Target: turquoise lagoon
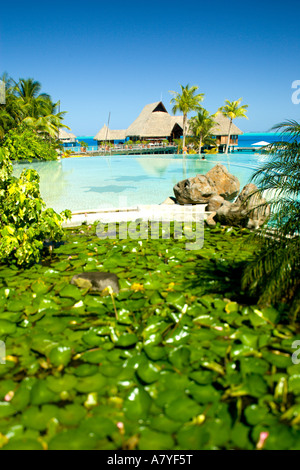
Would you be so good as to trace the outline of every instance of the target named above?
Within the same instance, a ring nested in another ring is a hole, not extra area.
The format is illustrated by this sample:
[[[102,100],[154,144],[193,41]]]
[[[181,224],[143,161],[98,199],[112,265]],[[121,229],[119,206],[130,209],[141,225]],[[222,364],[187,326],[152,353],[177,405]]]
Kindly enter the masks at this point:
[[[101,156],[68,158],[53,162],[18,163],[14,164],[14,173],[17,177],[24,168],[33,168],[39,172],[41,193],[48,207],[52,207],[57,211],[68,209],[75,211],[96,210],[106,208],[114,208],[144,204],[158,204],[162,202],[169,196],[173,196],[173,186],[180,180],[200,174],[204,174],[218,163],[224,164],[231,173],[238,177],[242,187],[249,182],[254,170],[265,160],[266,156],[255,154],[232,154],[227,156],[222,154],[206,155],[206,161],[201,160],[198,155],[189,155],[184,157],[180,155],[150,156],[115,156],[105,157]]]

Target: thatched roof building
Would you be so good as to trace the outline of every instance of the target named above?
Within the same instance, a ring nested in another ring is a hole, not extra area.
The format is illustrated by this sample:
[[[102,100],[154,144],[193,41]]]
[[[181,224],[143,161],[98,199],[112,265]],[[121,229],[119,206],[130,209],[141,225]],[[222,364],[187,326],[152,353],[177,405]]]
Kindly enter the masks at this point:
[[[127,130],[111,130],[105,124],[94,138],[99,142],[111,142],[124,140],[128,138],[134,141],[141,140],[160,140],[167,139],[171,141],[180,138],[183,134],[183,115],[172,116],[168,113],[163,103],[159,101],[145,106],[135,121],[129,126]],[[221,114],[217,114],[215,118],[216,124],[212,131],[212,135],[216,137],[216,145],[221,146],[226,145],[230,120]],[[237,145],[238,136],[244,133],[233,123],[231,127],[231,134],[230,145]],[[189,127],[186,134],[191,135]]]
[[[178,123],[178,119],[169,114],[162,102],[155,102],[145,106],[138,117],[128,128],[126,132],[126,137],[133,139],[137,139],[141,140],[146,139],[160,139],[181,137],[182,133],[182,128]]]
[[[109,142],[119,140],[125,140],[126,134],[126,130],[113,130],[109,129],[104,123],[104,125],[99,131],[94,138],[94,140],[96,140],[99,142],[105,142],[103,141]]]
[[[230,126],[230,122],[229,118],[226,117],[221,114],[217,114],[215,118],[216,125],[215,126],[212,130],[212,134],[215,136],[228,136],[229,126]],[[231,135],[242,135],[243,133],[233,122],[231,128]]]
[[[69,132],[71,133],[66,132],[64,129],[59,129],[59,134],[58,138],[63,142],[69,143],[74,142],[75,142],[76,138],[76,137],[73,133]]]

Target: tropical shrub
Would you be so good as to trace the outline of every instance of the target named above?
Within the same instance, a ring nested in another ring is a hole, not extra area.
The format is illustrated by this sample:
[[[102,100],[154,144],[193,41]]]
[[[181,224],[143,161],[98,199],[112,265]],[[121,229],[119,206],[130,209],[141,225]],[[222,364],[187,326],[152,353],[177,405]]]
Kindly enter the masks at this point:
[[[45,210],[45,204],[41,197],[39,187],[39,174],[34,170],[25,169],[21,174],[19,178],[12,176],[13,168],[8,156],[8,151],[0,147],[0,211],[1,215],[0,224],[0,262],[5,263],[14,263],[18,265],[27,265],[37,262],[41,259],[41,255],[45,240],[48,239],[52,242],[57,242],[61,240],[64,234],[61,224],[66,218],[70,217],[70,211],[63,211],[60,215],[50,208]]]
[[[47,160],[56,160],[58,156],[57,150],[61,147],[60,146],[57,141],[49,137],[42,136],[32,129],[24,125],[22,125],[14,129],[8,131],[1,143],[1,146],[8,151],[11,160],[22,160],[31,161],[32,159]]]
[[[243,278],[243,286],[249,288],[250,292],[259,295],[259,303],[264,304],[280,302],[284,301],[290,305],[290,310],[295,316],[300,313],[300,263],[299,259],[300,247],[300,153],[300,124],[294,121],[290,121],[280,124],[272,129],[282,131],[282,135],[286,137],[285,141],[271,144],[266,151],[269,157],[268,162],[255,172],[252,179],[258,184],[260,193],[267,194],[268,202],[262,205],[270,204],[271,210],[271,216],[268,225],[254,235],[260,243],[260,248],[252,261],[246,268]]]

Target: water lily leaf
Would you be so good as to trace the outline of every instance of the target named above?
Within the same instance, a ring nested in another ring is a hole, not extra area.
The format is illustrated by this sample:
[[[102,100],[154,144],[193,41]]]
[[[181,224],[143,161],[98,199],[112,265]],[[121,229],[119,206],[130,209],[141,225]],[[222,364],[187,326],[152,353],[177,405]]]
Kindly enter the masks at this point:
[[[243,424],[237,421],[231,431],[231,440],[235,446],[239,449],[244,450],[248,450],[253,448],[249,438],[249,428]]]
[[[48,446],[49,450],[93,450],[97,444],[97,440],[96,436],[91,433],[87,434],[83,432],[79,429],[71,429],[69,430],[64,430],[63,432],[59,433],[51,439]]]
[[[62,365],[65,366],[70,362],[72,355],[72,349],[68,346],[56,346],[50,351],[49,358],[49,359],[53,366],[58,367]]]
[[[151,418],[150,423],[150,427],[154,430],[172,434],[177,431],[181,427],[181,423],[171,420],[161,413],[160,415],[154,416]]]
[[[15,414],[16,412],[16,411],[12,405],[11,403],[7,402],[3,401],[5,402],[0,402],[0,418],[6,418]]]
[[[40,279],[37,279],[31,286],[32,291],[38,295],[45,294],[53,287],[49,284],[46,284],[45,282]]]
[[[135,387],[134,389],[130,391],[125,400],[123,409],[126,417],[131,420],[146,419],[148,415],[152,401],[150,396],[143,388],[139,387]]]
[[[110,436],[114,434],[117,430],[117,426],[109,419],[102,416],[101,419],[95,416],[82,421],[79,428],[83,433],[90,434],[94,434],[98,439],[102,439]]]
[[[75,385],[76,390],[82,393],[100,392],[104,393],[104,388],[107,382],[106,378],[102,375],[102,374],[98,373],[91,376],[83,377],[78,378],[76,386]]]
[[[187,425],[182,427],[176,436],[181,450],[201,450],[209,440],[209,434],[204,427],[192,425]]]
[[[86,410],[83,406],[76,404],[68,404],[63,408],[59,408],[57,413],[56,416],[57,417],[61,424],[68,426],[74,426],[78,424],[83,420],[86,415],[87,411]]]
[[[158,380],[159,378],[160,372],[160,368],[155,364],[151,362],[144,359],[140,364],[136,372],[138,376],[144,383],[149,384],[154,382]]]
[[[166,406],[166,416],[175,421],[186,422],[200,414],[202,410],[200,406],[193,400],[187,397],[183,397],[182,399],[177,399],[173,401]]]
[[[8,442],[2,449],[3,450],[43,450],[43,445],[42,447],[41,443],[36,440],[27,438],[23,438],[21,439],[13,439]]]
[[[82,293],[79,288],[74,285],[69,284],[69,285],[63,287],[59,292],[60,297],[65,297],[73,299],[77,301],[79,301],[82,297]]]
[[[118,338],[116,342],[116,346],[123,347],[128,347],[132,346],[136,344],[138,340],[138,337],[134,334],[128,333],[124,333],[126,334],[123,334]]]
[[[46,382],[40,379],[35,382],[31,390],[30,395],[30,400],[32,405],[41,405],[57,401],[59,401],[59,396],[51,391],[47,386]]]
[[[168,450],[172,449],[174,445],[174,441],[171,435],[160,432],[149,430],[151,429],[146,429],[141,432],[140,439],[137,447],[141,450],[154,450],[152,449],[161,450]]]
[[[21,418],[22,424],[27,428],[34,429],[40,431],[44,431],[47,427],[51,419],[57,417],[58,412],[58,408],[54,405],[44,405],[40,408],[36,406],[32,406],[23,412]]]
[[[75,376],[68,374],[66,374],[60,377],[48,376],[46,379],[47,386],[49,390],[53,391],[51,392],[59,393],[63,391],[68,391],[72,389],[76,386],[77,382],[77,378]]]
[[[1,320],[0,318],[0,337],[4,337],[7,335],[11,335],[15,333],[16,331],[16,325],[13,323],[7,320]]]
[[[269,412],[267,407],[262,405],[261,405],[254,404],[247,407],[244,412],[247,422],[251,425],[255,425],[259,423],[262,423],[267,419]]]

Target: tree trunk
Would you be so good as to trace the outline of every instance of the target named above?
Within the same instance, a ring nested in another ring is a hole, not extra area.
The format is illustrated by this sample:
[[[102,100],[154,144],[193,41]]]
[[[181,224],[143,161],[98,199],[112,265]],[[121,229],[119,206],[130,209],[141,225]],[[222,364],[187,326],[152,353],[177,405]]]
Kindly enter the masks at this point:
[[[183,117],[183,151],[184,151],[186,136],[186,126],[187,114],[184,114]]]
[[[200,135],[199,148],[199,156],[201,154],[202,140],[202,134]]]
[[[227,142],[226,149],[225,153],[228,154],[228,150],[230,141],[231,130],[232,124],[232,119],[231,117],[230,121],[228,133],[228,137]]]

